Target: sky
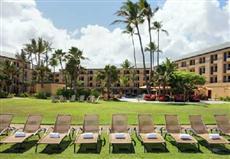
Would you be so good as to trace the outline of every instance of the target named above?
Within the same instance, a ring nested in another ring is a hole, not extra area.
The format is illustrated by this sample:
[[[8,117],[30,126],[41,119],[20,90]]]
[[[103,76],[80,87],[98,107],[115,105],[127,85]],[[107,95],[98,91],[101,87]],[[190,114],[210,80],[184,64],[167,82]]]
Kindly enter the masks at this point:
[[[66,51],[72,46],[78,47],[83,50],[84,54],[90,59],[82,63],[86,66],[100,68],[107,64],[120,65],[126,58],[133,62],[133,51],[129,35],[123,34],[124,25],[110,25],[117,18],[114,14],[120,7],[124,1],[122,0],[36,0],[0,0],[1,4],[0,11],[1,29],[1,51],[13,53],[19,52],[21,48],[33,38],[42,37],[52,43],[52,47],[56,49],[62,49]],[[185,54],[229,41],[230,41],[230,0],[149,0],[152,7],[160,6],[160,9],[153,18],[152,21],[162,21],[164,29],[169,32],[169,37],[162,33],[160,37],[160,48],[163,52],[161,55],[161,61],[168,57],[172,59],[178,58]],[[147,24],[145,23],[140,27],[144,45],[148,45],[148,35]],[[134,37],[137,51],[137,56],[138,64],[142,62],[138,38]],[[154,31],[152,33],[154,41],[158,40]],[[147,52],[146,54],[146,60],[149,61]]]

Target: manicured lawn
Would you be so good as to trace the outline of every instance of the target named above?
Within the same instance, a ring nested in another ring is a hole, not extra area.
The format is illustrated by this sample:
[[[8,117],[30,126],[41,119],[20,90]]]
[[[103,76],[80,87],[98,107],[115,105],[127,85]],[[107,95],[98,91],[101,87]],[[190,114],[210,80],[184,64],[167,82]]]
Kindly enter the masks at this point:
[[[99,104],[77,103],[53,103],[49,100],[25,99],[0,99],[0,113],[11,113],[15,114],[13,121],[13,123],[24,123],[25,119],[28,114],[43,114],[43,124],[53,124],[57,114],[69,114],[73,115],[73,120],[72,124],[82,124],[83,115],[86,113],[96,113],[100,115],[100,124],[110,124],[111,120],[111,115],[114,113],[124,113],[128,114],[129,120],[129,124],[137,124],[137,113],[152,113],[154,117],[154,122],[157,124],[164,124],[164,114],[178,114],[180,122],[183,124],[188,124],[188,114],[202,114],[205,124],[215,124],[213,114],[220,114],[224,113],[230,115],[230,104],[202,105],[179,105],[157,104],[142,104],[138,103],[116,102],[105,102],[101,100]],[[200,158],[204,159],[213,158],[230,158],[228,154],[212,154],[205,146],[201,146],[201,152],[197,153],[193,152],[178,152],[175,146],[168,142],[167,145],[169,152],[165,153],[160,151],[151,153],[143,153],[143,147],[133,134],[133,136],[136,141],[135,152],[134,154],[109,154],[108,149],[108,139],[107,134],[103,134],[107,141],[104,147],[102,147],[100,154],[87,153],[89,154],[81,153],[73,154],[73,145],[71,144],[62,152],[51,150],[43,152],[51,147],[44,145],[39,146],[39,154],[34,153],[35,148],[34,144],[38,138],[34,137],[29,140],[28,149],[22,153],[16,153],[13,145],[0,145],[0,158],[18,158],[22,159],[27,158],[49,158],[47,159],[56,158],[158,158],[165,159],[170,158],[185,159]],[[53,152],[53,154],[48,154],[45,152]],[[228,149],[230,149],[228,144]]]

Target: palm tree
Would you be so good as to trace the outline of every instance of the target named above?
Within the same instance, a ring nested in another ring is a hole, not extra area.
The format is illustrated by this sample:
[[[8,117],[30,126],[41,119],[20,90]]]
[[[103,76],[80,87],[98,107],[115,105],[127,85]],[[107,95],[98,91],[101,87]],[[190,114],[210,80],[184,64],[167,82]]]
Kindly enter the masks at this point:
[[[44,88],[44,81],[46,80],[47,72],[50,72],[49,68],[45,66],[44,62],[43,61],[41,62],[39,67],[36,67],[36,71],[38,76],[38,80],[41,84],[41,88]]]
[[[128,0],[125,2],[124,2],[120,9],[116,12],[116,15],[123,18],[124,19],[116,20],[112,23],[125,23],[127,25],[134,25],[137,32],[138,37],[141,50],[142,56],[143,66],[144,70],[144,74],[146,85],[147,90],[149,93],[149,86],[147,78],[146,70],[145,57],[142,40],[139,27],[139,24],[142,24],[144,21],[142,14],[142,12],[140,10],[138,3],[133,3],[132,1]]]
[[[163,92],[164,96],[166,92],[165,90],[167,84],[168,85],[172,76],[176,69],[176,65],[175,62],[170,61],[167,57],[166,60],[166,61],[162,63],[162,64],[158,66],[156,72],[156,76],[158,80],[159,88],[161,84],[163,87]]]
[[[160,46],[159,40],[160,36],[160,32],[164,32],[167,36],[168,34],[167,30],[161,28],[163,28],[162,22],[157,22],[156,20],[153,24],[153,29],[157,31],[158,46],[157,55],[157,66],[159,66],[159,60]]]
[[[69,52],[67,56],[68,61],[67,62],[66,66],[66,70],[69,74],[72,82],[71,86],[73,89],[75,94],[77,94],[77,79],[79,75],[81,69],[82,71],[83,67],[81,67],[81,60],[85,60],[87,58],[83,56],[83,52],[77,48],[75,47],[71,47],[71,49],[69,49]]]
[[[137,68],[136,59],[136,53],[134,39],[134,29],[129,25],[127,25],[126,28],[126,30],[122,32],[125,33],[126,33],[130,35],[131,37],[132,44],[133,48],[134,64],[135,68]]]
[[[54,76],[56,71],[55,70],[55,69],[58,65],[58,60],[56,58],[52,57],[51,57],[49,61],[49,64],[52,68],[53,66],[53,71],[52,78],[53,84],[55,82],[54,79],[55,79]]]
[[[116,67],[117,66],[111,65],[106,65],[104,69],[104,70],[98,72],[96,76],[96,80],[100,82],[103,85],[100,85],[104,88],[102,89],[106,89],[106,91],[108,99],[110,99],[110,90],[111,86],[117,82],[118,80],[118,71]]]
[[[52,59],[53,58],[57,59],[61,67],[61,71],[64,77],[65,83],[65,89],[67,89],[67,78],[66,71],[64,69],[63,62],[66,62],[67,58],[66,60],[66,52],[64,52],[60,49],[55,50],[55,54],[54,52]]]
[[[147,19],[148,26],[149,40],[149,44],[153,43],[152,42],[151,27],[151,20],[154,15],[158,10],[159,9],[158,7],[154,9],[154,11],[152,10],[150,4],[146,1],[148,0],[139,0],[139,6],[142,13],[143,14],[141,15]],[[152,72],[154,64],[154,55],[152,51],[154,50],[150,49],[148,50],[150,54],[150,80],[153,78],[151,78],[152,76]]]
[[[131,66],[131,62],[126,59],[121,65],[122,70],[123,68],[124,73],[120,78],[119,80],[120,82],[121,87],[126,87],[129,82],[129,81],[131,78],[131,73],[130,75],[132,68],[133,70],[133,66]]]
[[[16,55],[16,59],[19,61],[22,66],[21,68],[22,70],[22,78],[20,90],[19,92],[23,91],[22,92],[24,93],[26,88],[24,87],[26,87],[25,84],[25,70],[28,63],[28,60],[26,56],[26,53],[22,48],[21,53],[17,53]]]

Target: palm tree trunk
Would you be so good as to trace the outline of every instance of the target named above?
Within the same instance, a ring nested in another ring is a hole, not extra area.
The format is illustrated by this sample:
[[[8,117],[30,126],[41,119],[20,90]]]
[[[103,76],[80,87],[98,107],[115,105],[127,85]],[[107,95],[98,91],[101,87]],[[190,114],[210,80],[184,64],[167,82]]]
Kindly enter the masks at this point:
[[[159,66],[159,46],[160,48],[159,43],[159,33],[160,31],[158,29],[158,43],[157,56],[157,66]]]
[[[152,62],[152,49],[150,49],[149,53],[150,51],[150,81],[152,78],[152,67],[153,69]],[[152,42],[151,29],[150,22],[150,18],[148,18],[148,27],[149,37],[150,45]]]
[[[135,68],[137,68],[136,59],[136,54],[135,45],[134,41],[133,34],[131,36],[133,48],[133,50],[134,62]]]
[[[66,73],[64,73],[64,71],[62,63],[60,59],[59,60],[59,64],[60,62],[62,72],[64,76],[65,82],[65,90],[67,90],[67,80]]]
[[[138,34],[139,41],[141,49],[143,63],[144,71],[144,76],[146,84],[146,88],[149,95],[150,90],[149,92],[149,86],[146,73],[146,72],[145,57],[143,48],[142,41],[139,28],[138,24],[134,25],[136,26]]]

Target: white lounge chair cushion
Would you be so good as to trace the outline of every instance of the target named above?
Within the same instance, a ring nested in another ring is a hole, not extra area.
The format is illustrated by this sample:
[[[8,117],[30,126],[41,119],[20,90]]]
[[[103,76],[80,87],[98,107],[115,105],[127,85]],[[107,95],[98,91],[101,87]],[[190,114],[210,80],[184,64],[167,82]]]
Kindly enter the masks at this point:
[[[150,133],[146,134],[146,137],[149,139],[156,139],[157,138],[157,134],[155,133]]]
[[[15,135],[15,137],[25,137],[27,135],[23,132],[16,132]]]
[[[220,139],[220,135],[218,134],[209,134],[209,138],[212,139]]]
[[[93,139],[93,133],[84,133],[82,134],[84,139]]]
[[[49,134],[49,137],[52,138],[60,138],[60,134],[56,132],[53,132]]]
[[[118,139],[125,139],[125,133],[115,133],[115,138]]]
[[[192,139],[191,135],[187,134],[180,134],[180,138],[183,140],[191,140]]]

